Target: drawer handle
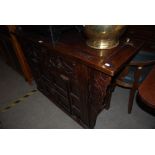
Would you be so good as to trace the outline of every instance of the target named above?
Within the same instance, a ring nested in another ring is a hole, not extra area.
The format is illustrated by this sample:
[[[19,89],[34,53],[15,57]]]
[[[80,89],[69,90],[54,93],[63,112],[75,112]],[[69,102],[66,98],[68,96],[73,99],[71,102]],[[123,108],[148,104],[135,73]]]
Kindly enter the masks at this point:
[[[60,76],[63,80],[68,81],[69,81],[69,78],[66,76],[62,74]]]
[[[41,40],[39,40],[38,43],[42,44],[44,42]]]

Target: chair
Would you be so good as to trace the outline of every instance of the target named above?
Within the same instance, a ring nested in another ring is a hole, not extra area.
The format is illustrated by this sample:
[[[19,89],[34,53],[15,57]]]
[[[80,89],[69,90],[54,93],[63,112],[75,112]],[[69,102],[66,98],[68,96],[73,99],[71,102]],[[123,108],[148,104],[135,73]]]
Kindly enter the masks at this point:
[[[155,47],[153,44],[149,44],[141,49],[138,54],[134,57],[127,67],[119,74],[116,80],[115,86],[116,85],[125,88],[130,89],[129,99],[128,104],[128,113],[131,113],[133,104],[134,97],[136,92],[138,88],[142,82],[144,80],[151,69],[153,65],[154,63],[155,65]]]

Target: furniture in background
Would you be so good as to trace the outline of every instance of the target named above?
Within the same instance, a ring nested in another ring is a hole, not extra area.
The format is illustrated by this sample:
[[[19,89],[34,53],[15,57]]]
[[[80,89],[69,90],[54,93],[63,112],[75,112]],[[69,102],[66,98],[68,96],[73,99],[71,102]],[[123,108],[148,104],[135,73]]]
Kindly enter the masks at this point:
[[[23,52],[17,39],[17,38],[12,34],[16,32],[16,26],[12,26],[10,25],[8,26],[0,26],[0,57],[10,66],[15,70],[25,77],[26,81],[28,81],[31,85],[32,79],[32,75],[28,64]]]
[[[116,81],[116,85],[120,86],[124,88],[130,89],[130,92],[128,104],[128,113],[131,113],[132,108],[133,104],[134,97],[137,90],[141,83],[145,78],[149,72],[153,64],[155,64],[155,47],[154,43],[150,43],[148,44],[144,44],[144,46],[132,60],[126,68],[121,72]]]
[[[95,125],[96,119],[100,111],[105,108],[109,109],[108,108],[113,87],[113,84],[118,74],[129,62],[133,57],[139,50],[143,44],[143,41],[136,39],[132,40],[134,47],[127,43],[122,39],[119,46],[113,49],[107,50],[99,50],[93,49],[87,46],[85,38],[78,32],[74,30],[70,30],[62,34],[60,40],[56,42],[55,46],[53,46],[50,41],[49,43],[47,38],[40,36],[24,34],[16,34],[17,37],[21,44],[30,66],[35,80],[37,84],[38,89],[52,101],[85,128],[93,128]]]
[[[153,68],[150,72],[146,78],[142,83],[138,89],[138,96],[143,103],[152,108],[155,109],[155,64]]]
[[[13,34],[16,33],[16,26],[12,25],[8,25],[10,26],[7,26],[10,34],[10,39],[15,52],[17,58],[21,68],[23,74],[27,82],[28,81],[30,85],[32,82],[33,77],[32,76],[31,71],[28,64],[23,52],[23,51],[20,44],[17,39],[15,35]]]
[[[132,62],[122,71],[118,77],[116,82],[117,84],[118,85],[122,87],[131,89],[128,103],[128,113],[131,113],[133,102],[134,96],[137,89],[140,83],[143,81],[150,70],[155,60],[155,26],[148,25],[142,26],[144,25],[139,25],[135,26],[131,25],[132,26],[128,26],[128,31],[127,29],[126,34],[129,38],[129,40],[132,40],[133,38],[145,41],[143,47],[139,52],[134,58]]]
[[[1,60],[2,60],[11,67],[15,70],[22,75],[22,72],[18,59],[17,59],[15,51],[12,45],[11,38],[7,27],[5,26],[0,26],[0,56]]]

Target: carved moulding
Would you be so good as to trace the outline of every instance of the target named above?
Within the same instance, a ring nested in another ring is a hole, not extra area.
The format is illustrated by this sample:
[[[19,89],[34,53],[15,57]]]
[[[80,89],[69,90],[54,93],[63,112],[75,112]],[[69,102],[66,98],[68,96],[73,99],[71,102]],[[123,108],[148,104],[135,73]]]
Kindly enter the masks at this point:
[[[111,79],[112,79],[111,77],[103,73],[96,70],[90,72],[89,87],[89,94],[88,98],[89,102],[89,124],[90,128],[93,128],[96,122],[96,120],[97,116],[101,109],[103,109],[108,103],[106,103],[107,100],[105,99],[109,96],[109,92],[108,94],[110,87]]]

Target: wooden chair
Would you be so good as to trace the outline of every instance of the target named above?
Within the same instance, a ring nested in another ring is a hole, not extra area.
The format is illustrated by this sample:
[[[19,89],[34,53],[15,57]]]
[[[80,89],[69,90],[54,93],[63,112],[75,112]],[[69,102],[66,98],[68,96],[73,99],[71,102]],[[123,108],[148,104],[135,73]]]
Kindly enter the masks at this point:
[[[137,90],[143,80],[144,80],[151,69],[153,65],[154,63],[155,65],[155,46],[153,45],[149,45],[141,49],[139,53],[135,56],[128,66],[120,73],[117,79],[115,84],[121,87],[125,88],[130,89],[130,92],[128,104],[128,113],[131,113],[133,104],[134,97]]]

